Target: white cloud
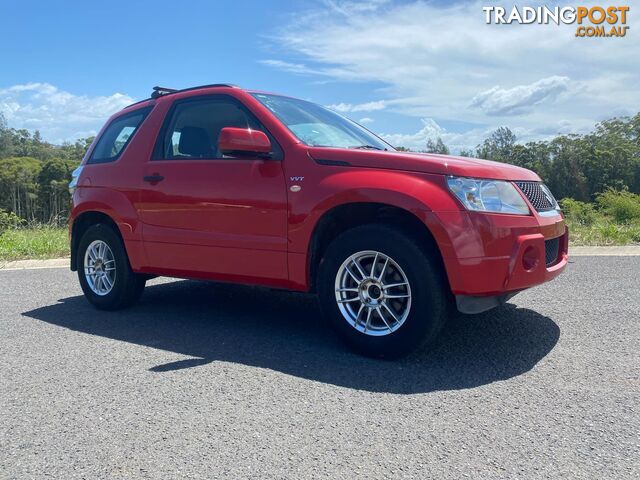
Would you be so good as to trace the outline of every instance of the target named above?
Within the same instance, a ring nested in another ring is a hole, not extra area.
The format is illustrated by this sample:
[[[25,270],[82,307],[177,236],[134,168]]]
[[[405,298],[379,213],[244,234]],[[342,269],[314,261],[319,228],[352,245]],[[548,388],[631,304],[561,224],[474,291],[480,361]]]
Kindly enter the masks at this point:
[[[458,153],[462,150],[474,147],[483,141],[491,132],[492,128],[480,128],[462,133],[451,132],[442,127],[433,118],[421,118],[422,127],[418,131],[409,134],[387,133],[382,133],[381,137],[394,146],[409,148],[415,151],[425,150],[428,140],[436,140],[440,137],[453,153]]]
[[[299,63],[295,63],[272,59],[260,60],[261,64],[277,68],[284,71],[292,73],[301,74],[320,74],[324,73],[320,70],[311,69],[304,64]]]
[[[369,117],[364,117],[360,119],[359,119],[358,123],[363,124],[361,125],[369,124],[374,122],[374,119],[373,119]]]
[[[422,118],[434,118],[486,126],[489,131],[506,124],[515,131],[532,132],[542,127],[558,126],[557,133],[566,133],[568,124],[578,131],[618,112],[634,113],[640,104],[640,71],[633,60],[640,49],[640,36],[627,34],[624,38],[575,38],[576,25],[486,25],[481,1],[440,3],[418,1],[397,3],[385,2],[367,3],[363,6],[353,2],[324,1],[322,7],[292,17],[290,22],[281,27],[273,39],[284,56],[292,55],[300,61],[305,73],[336,81],[354,82],[375,82],[386,111]],[[334,103],[347,112],[353,111],[348,98],[336,98]],[[560,126],[559,117],[567,122]]]
[[[369,12],[374,11],[385,4],[389,4],[391,0],[379,0],[357,1],[324,0],[325,5],[335,12],[347,16],[365,12]]]
[[[531,111],[533,107],[545,100],[553,99],[559,94],[568,90],[570,85],[570,79],[567,77],[553,76],[538,81],[528,85],[521,85],[508,89],[504,89],[499,86],[496,86],[475,96],[471,102],[471,106],[480,108],[488,115],[514,115]]]
[[[384,109],[386,105],[385,101],[373,101],[359,104],[343,103],[328,105],[327,108],[343,113],[352,112],[360,112],[375,111]]]
[[[45,140],[55,143],[60,143],[95,134],[110,115],[135,101],[131,97],[119,93],[115,93],[109,96],[95,96],[77,95],[61,90],[49,83],[27,83],[0,89],[0,111],[5,117],[10,127],[34,130],[39,130]]]
[[[436,121],[430,118],[424,118],[421,120],[423,125],[421,129],[412,134],[386,134],[382,133],[381,136],[392,145],[398,147],[405,147],[414,150],[424,150],[424,149],[429,138],[434,140],[439,137],[443,138],[447,138],[445,129],[438,125]]]
[[[415,151],[424,150],[428,140],[435,140],[440,137],[455,155],[462,150],[473,150],[497,128],[503,125],[498,125],[472,129],[464,132],[456,132],[450,131],[441,126],[432,118],[421,118],[422,127],[416,132],[407,134],[391,133],[381,133],[380,136],[392,145],[398,147],[405,147]],[[566,120],[559,120],[539,128],[510,127],[519,140],[524,143],[559,134],[576,133],[586,133],[592,128],[593,124],[573,124]]]

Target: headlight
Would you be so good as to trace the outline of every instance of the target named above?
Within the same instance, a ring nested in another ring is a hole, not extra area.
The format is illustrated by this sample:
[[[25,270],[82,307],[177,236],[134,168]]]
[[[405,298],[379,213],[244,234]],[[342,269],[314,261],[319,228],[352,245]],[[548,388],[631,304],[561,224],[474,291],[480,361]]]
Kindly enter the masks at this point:
[[[448,177],[447,181],[449,188],[468,210],[512,214],[527,215],[530,213],[527,205],[515,186],[511,182],[494,180],[478,179],[459,177]]]

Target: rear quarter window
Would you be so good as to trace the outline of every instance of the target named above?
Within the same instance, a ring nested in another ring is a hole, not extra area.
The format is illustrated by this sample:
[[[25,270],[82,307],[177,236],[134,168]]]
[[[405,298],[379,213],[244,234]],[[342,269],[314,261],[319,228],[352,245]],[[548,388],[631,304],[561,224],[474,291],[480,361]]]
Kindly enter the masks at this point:
[[[116,118],[107,127],[99,139],[87,163],[91,164],[112,162],[118,159],[152,108],[142,108]]]

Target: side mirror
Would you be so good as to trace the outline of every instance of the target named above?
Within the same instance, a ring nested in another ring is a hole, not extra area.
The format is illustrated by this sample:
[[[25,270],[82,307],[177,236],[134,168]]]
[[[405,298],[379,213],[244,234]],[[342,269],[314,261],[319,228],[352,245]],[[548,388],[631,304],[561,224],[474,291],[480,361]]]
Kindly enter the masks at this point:
[[[218,149],[224,154],[242,153],[267,154],[271,152],[271,144],[268,138],[264,132],[257,130],[230,127],[224,127],[221,131],[218,138]]]

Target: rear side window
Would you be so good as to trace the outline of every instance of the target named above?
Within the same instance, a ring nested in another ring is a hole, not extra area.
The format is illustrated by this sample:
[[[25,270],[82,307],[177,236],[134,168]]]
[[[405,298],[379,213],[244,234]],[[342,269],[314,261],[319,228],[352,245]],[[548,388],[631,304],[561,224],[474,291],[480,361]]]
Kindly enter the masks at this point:
[[[96,145],[90,158],[87,163],[91,164],[112,162],[118,159],[122,152],[133,137],[138,128],[149,112],[152,108],[143,108],[114,119],[111,123],[105,130]]]

